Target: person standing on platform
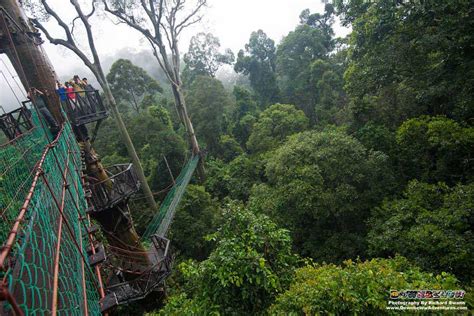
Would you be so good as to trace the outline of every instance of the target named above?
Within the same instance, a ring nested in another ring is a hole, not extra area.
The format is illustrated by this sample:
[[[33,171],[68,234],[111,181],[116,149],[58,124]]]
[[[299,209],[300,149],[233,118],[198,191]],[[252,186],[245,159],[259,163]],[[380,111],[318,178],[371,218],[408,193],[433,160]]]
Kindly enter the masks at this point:
[[[67,108],[67,101],[68,97],[66,87],[58,81],[56,81],[56,91],[58,95],[63,108]]]
[[[88,83],[88,79],[87,78],[83,78],[82,81],[85,87],[85,91],[88,92],[94,92],[96,90],[92,85]]]
[[[96,111],[96,107],[97,101],[95,93],[96,89],[89,83],[87,78],[83,78],[82,80],[83,86],[84,84],[84,89],[86,92],[86,96],[89,103],[91,109],[94,114]]]
[[[55,137],[59,131],[59,127],[56,121],[49,111],[48,107],[48,103],[46,95],[41,91],[35,88],[31,88],[31,89],[28,93],[28,99],[33,101],[41,115],[47,123],[51,132]],[[34,98],[31,96],[34,95]]]
[[[73,79],[70,81],[74,90],[76,93],[76,97],[77,105],[79,109],[80,115],[86,115],[90,112],[89,107],[89,102],[87,101],[85,89],[85,85],[82,81],[78,75],[74,75]]]
[[[69,106],[70,104],[69,112],[76,112],[77,106],[77,104],[76,93],[75,93],[71,83],[66,81],[65,83],[64,83],[67,95]]]

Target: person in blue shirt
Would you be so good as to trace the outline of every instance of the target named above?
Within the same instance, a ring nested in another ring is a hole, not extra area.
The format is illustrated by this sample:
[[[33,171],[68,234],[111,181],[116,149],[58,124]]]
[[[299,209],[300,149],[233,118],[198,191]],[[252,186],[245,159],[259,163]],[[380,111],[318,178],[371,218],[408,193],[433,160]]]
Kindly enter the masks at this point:
[[[63,105],[65,105],[66,102],[68,97],[67,98],[67,94],[66,87],[58,81],[56,81],[56,91],[59,96],[60,100]]]

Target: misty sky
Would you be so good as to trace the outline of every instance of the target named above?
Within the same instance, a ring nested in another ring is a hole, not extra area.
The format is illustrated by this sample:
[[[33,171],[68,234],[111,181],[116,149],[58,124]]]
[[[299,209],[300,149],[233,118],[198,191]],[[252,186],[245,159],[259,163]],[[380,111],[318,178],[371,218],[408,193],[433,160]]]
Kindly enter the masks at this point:
[[[324,4],[317,0],[208,0],[209,7],[205,9],[205,17],[202,23],[188,30],[181,36],[180,47],[182,53],[186,53],[190,38],[197,33],[203,31],[212,33],[220,39],[222,48],[230,48],[236,54],[248,41],[251,32],[261,29],[270,37],[278,43],[286,34],[295,28],[299,21],[299,15],[303,9],[309,8],[313,12],[324,12]],[[101,14],[91,20],[98,51],[101,58],[113,58],[116,52],[124,48],[134,51],[149,50],[149,45],[137,32],[124,25],[114,25],[113,19],[105,14]],[[82,68],[82,63],[75,55],[64,48],[45,43],[45,48],[57,72],[60,77],[68,76],[70,72]],[[15,108],[19,105],[0,72],[0,104],[7,109]],[[22,99],[23,93],[18,90],[17,85],[12,79],[5,66],[11,71],[13,70],[6,56],[0,54],[0,69],[7,78],[18,97]],[[65,0],[50,0],[51,5],[65,16],[72,17],[69,3],[65,4]],[[344,36],[350,31],[340,26],[336,21],[335,30],[337,36]],[[51,22],[47,26],[52,29],[57,36],[62,34],[55,24]]]

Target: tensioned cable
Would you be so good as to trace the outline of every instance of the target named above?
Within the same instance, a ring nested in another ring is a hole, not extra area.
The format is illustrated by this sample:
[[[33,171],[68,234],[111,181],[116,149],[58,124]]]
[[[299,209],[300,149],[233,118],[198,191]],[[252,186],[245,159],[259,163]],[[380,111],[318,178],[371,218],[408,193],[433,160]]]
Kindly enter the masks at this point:
[[[16,79],[17,77],[19,80],[19,76],[14,76],[13,74],[3,59],[3,58],[0,57],[0,61],[3,63],[4,67],[12,78],[19,90],[23,95],[24,99],[25,98],[27,97],[25,93],[23,88],[20,85]]]
[[[21,102],[16,94],[13,89],[5,75],[3,71],[1,70],[0,69],[0,73],[3,77],[8,86],[13,94],[15,98],[21,106]]]

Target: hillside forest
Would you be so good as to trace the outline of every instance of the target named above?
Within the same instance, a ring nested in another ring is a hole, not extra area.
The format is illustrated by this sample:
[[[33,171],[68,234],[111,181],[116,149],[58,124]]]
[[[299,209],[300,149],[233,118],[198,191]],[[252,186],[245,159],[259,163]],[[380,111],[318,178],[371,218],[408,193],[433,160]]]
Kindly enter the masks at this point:
[[[301,11],[299,24],[278,43],[260,29],[249,34],[248,43],[237,52],[226,51],[217,37],[209,33],[195,34],[183,59],[182,74],[185,99],[200,145],[205,151],[205,177],[194,176],[177,213],[169,235],[176,255],[173,274],[166,284],[166,296],[159,305],[150,299],[124,308],[119,312],[124,314],[177,315],[276,315],[355,314],[372,315],[391,314],[386,308],[390,290],[424,289],[435,290],[466,290],[466,305],[471,306],[474,269],[474,5],[468,0],[434,1],[336,1],[326,4],[324,12]],[[171,91],[163,76],[152,75],[126,58],[114,61],[107,77],[156,199],[162,201],[190,155],[187,134],[179,118]],[[126,162],[129,158],[113,122],[109,119],[102,126],[95,144],[105,165]],[[132,200],[132,214],[138,231],[142,233],[153,214],[140,194]],[[345,38],[336,38],[333,27],[336,17],[353,31]],[[219,75],[222,69],[232,69],[233,73],[225,78]]]

